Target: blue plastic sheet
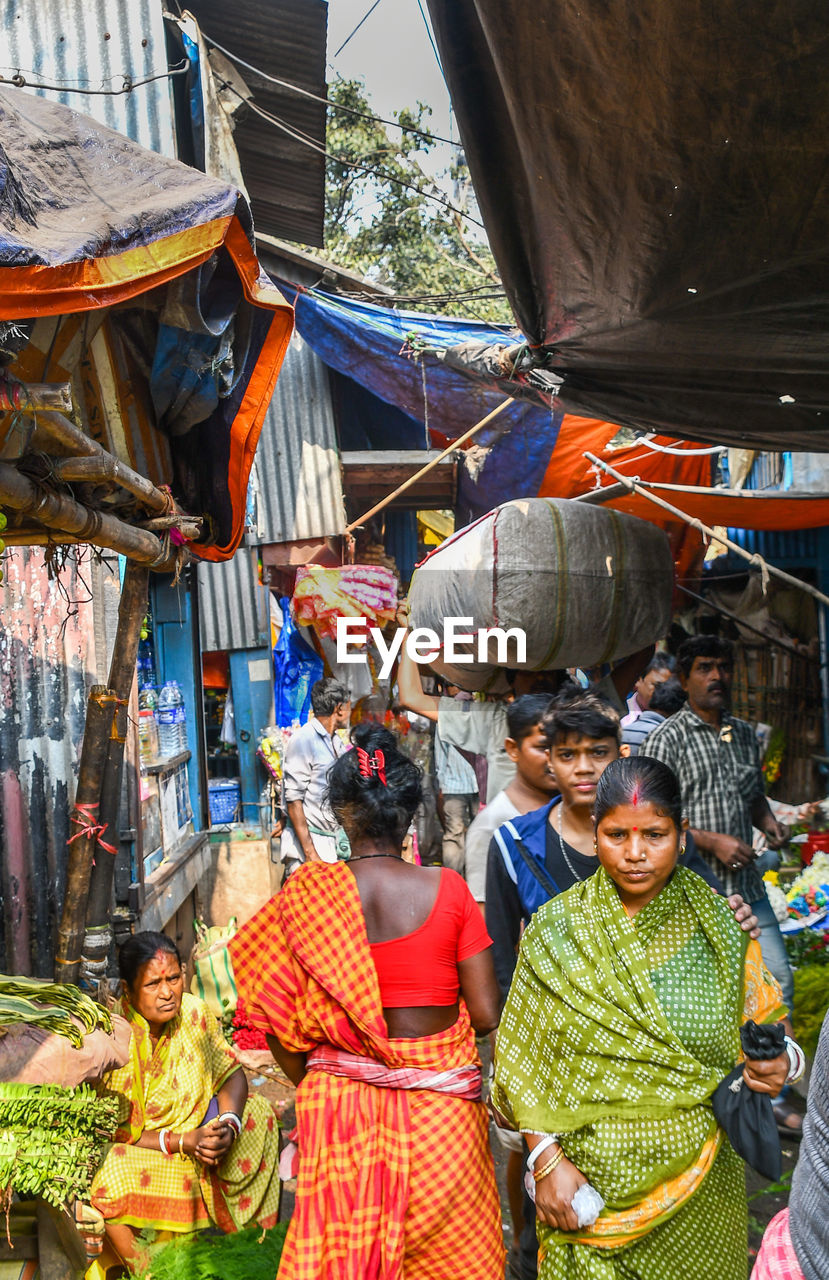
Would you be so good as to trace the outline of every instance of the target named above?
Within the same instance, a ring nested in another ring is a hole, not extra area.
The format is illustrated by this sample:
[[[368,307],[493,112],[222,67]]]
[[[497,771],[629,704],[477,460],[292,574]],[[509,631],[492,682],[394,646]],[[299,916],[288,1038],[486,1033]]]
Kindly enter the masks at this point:
[[[376,306],[282,284],[286,297],[296,305],[296,325],[304,340],[328,366],[344,376],[337,383],[348,418],[349,380],[357,384],[352,393],[354,400],[364,399],[364,390],[406,415],[411,423],[423,424],[422,443],[413,438],[410,429],[401,440],[401,419],[396,413],[388,416],[388,433],[384,439],[381,413],[372,414],[371,447],[388,449],[426,447],[426,429],[455,440],[504,400],[504,392],[486,387],[441,362],[437,354],[464,342],[507,343],[515,340],[515,331],[478,321],[437,316]],[[518,401],[502,413],[474,439],[489,451],[483,456],[478,448],[470,456],[471,466],[461,468],[459,506],[465,516],[479,515],[508,498],[536,496],[556,441],[562,413],[527,401]]]
[[[324,666],[316,652],[307,645],[291,615],[289,599],[281,597],[280,604],[283,616],[283,623],[279,638],[273,650],[274,658],[275,712],[277,727],[289,727],[297,721],[302,724],[306,723],[311,709],[310,693],[312,685],[323,676]]]

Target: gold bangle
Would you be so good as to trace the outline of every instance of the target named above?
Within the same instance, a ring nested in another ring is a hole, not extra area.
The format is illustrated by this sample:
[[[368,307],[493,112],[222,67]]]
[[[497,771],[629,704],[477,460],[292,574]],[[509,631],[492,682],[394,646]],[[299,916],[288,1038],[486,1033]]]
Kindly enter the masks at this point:
[[[553,1157],[538,1171],[534,1171],[533,1176],[535,1182],[537,1183],[554,1170],[564,1157],[563,1151],[560,1147]]]
[[[178,1149],[178,1153],[180,1157],[184,1158],[183,1146],[184,1136],[185,1136],[183,1130],[179,1136]]]

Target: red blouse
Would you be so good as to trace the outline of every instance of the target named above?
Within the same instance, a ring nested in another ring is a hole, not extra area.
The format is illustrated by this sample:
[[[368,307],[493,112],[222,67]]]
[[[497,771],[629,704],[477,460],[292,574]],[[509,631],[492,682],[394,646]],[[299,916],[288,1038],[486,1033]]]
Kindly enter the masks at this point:
[[[457,1002],[460,990],[457,964],[486,949],[491,943],[481,911],[462,877],[451,869],[443,868],[440,873],[440,882],[433,907],[423,924],[411,932],[398,938],[371,944],[370,949],[377,970],[383,1007],[390,1008],[433,1006],[451,1006]]]

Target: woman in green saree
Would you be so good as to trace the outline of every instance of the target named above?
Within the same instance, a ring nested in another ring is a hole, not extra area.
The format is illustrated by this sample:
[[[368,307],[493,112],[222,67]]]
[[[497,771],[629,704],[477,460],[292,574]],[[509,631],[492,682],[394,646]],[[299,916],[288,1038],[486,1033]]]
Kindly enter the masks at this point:
[[[612,762],[599,781],[594,814],[599,871],[540,908],[523,936],[515,975],[499,1027],[493,1105],[508,1124],[526,1134],[536,1195],[541,1280],[745,1280],[747,1265],[747,1209],[743,1165],[713,1117],[710,1096],[741,1056],[739,1032],[742,1021],[768,1022],[784,1017],[779,988],[762,963],[759,946],[739,930],[728,907],[698,876],[676,865],[683,841],[680,789],[673,771],[655,760],[639,757]],[[749,1088],[774,1095],[782,1088],[790,1063],[785,1053],[769,1062],[746,1061],[744,1077]],[[580,1228],[570,1201],[585,1181],[599,1190],[606,1204],[594,1226]]]

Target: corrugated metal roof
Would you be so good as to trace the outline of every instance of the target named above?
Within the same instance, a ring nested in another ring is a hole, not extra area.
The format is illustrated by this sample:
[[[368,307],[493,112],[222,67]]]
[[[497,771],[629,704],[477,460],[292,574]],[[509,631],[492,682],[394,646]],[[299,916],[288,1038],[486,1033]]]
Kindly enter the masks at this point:
[[[260,543],[276,543],[342,534],[346,524],[334,414],[327,368],[296,331],[292,338],[262,430],[256,456],[256,540]]]
[[[58,578],[49,579],[42,549],[15,548],[3,557],[4,582],[0,588],[0,876],[0,971],[47,977],[52,973],[56,932],[65,886],[70,808],[73,800],[89,688],[95,683],[106,683],[119,597],[117,561],[86,560],[79,572],[72,550]]]
[[[269,627],[267,589],[259,584],[255,548],[241,547],[229,561],[218,563],[200,562],[198,568],[201,644],[204,651],[256,648],[269,643]]]
[[[0,0],[0,27],[3,39],[1,74],[8,79],[18,71],[29,81],[66,85],[66,92],[26,90],[60,102],[113,128],[143,146],[170,157],[176,157],[169,79],[163,78],[139,86],[126,94],[100,96],[69,91],[73,86],[91,89],[120,89],[127,75],[133,82],[168,71],[162,0],[42,0],[24,5],[18,0]]]
[[[207,39],[214,38],[228,51],[261,70],[324,98],[326,94],[325,68],[328,6],[323,0],[236,0],[229,11],[226,0],[188,0],[187,8],[193,13]],[[295,139],[250,110],[239,111],[234,135],[257,231],[318,247],[323,245],[325,158],[319,151]],[[326,105],[284,90],[243,67],[238,69],[253,93],[255,104],[322,147],[326,138]]]

